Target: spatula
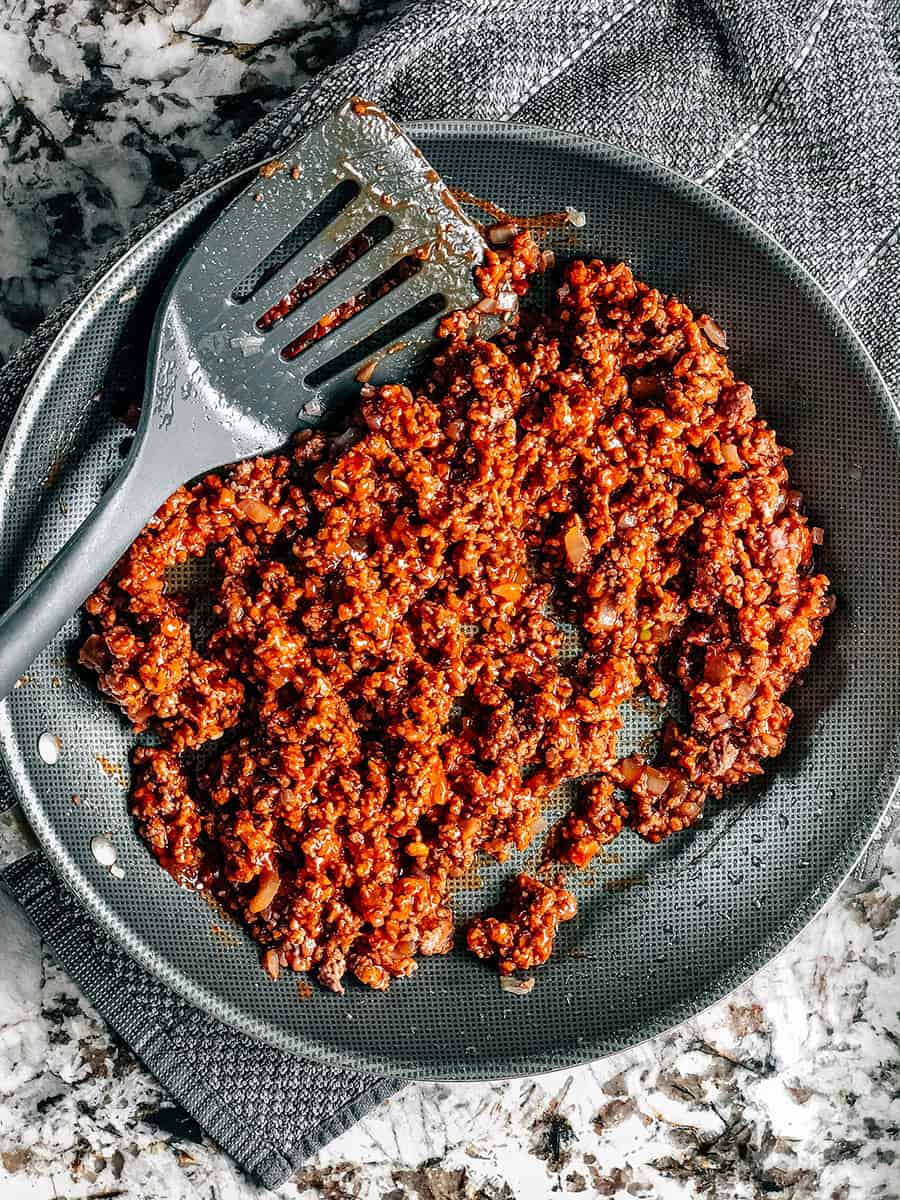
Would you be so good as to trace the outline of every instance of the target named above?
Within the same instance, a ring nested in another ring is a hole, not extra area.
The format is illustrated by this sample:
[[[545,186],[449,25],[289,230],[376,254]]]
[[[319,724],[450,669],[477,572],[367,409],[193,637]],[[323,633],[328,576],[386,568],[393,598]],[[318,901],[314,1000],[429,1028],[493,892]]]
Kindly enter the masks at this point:
[[[337,420],[365,377],[381,382],[403,379],[428,346],[443,313],[472,305],[478,297],[472,268],[482,261],[485,245],[477,226],[464,216],[439,177],[403,132],[378,108],[355,97],[261,171],[197,241],[177,269],[156,315],[141,415],[133,447],[121,473],[80,528],[0,620],[0,699],[8,694],[20,676],[110,570],[160,504],[176,487],[207,470],[280,447],[296,428]]]

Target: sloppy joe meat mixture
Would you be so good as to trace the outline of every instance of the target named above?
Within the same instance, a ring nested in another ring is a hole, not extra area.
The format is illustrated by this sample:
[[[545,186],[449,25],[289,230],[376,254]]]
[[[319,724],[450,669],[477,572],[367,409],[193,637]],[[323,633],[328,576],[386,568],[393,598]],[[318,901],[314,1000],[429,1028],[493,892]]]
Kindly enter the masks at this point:
[[[547,311],[523,311],[494,342],[480,339],[474,315],[457,312],[443,322],[438,350],[416,386],[363,386],[353,424],[341,435],[303,431],[284,452],[238,464],[180,489],[167,501],[86,605],[90,630],[80,655],[137,731],[153,730],[159,744],[135,749],[131,803],[140,832],[161,863],[178,881],[203,888],[241,919],[262,948],[266,970],[314,971],[324,986],[341,992],[346,972],[375,989],[414,971],[418,956],[447,953],[454,936],[448,889],[480,851],[500,860],[531,842],[545,796],[564,780],[584,780],[576,806],[553,830],[549,845],[558,863],[580,868],[626,827],[654,843],[697,822],[707,800],[757,774],[784,746],[791,715],[782,694],[807,663],[831,606],[826,578],[811,568],[815,541],[787,475],[786,451],[756,412],[750,387],[730,372],[719,327],[633,277],[627,265],[577,261],[566,266]],[[476,919],[465,935],[470,949],[507,972],[546,961],[557,923],[574,916],[575,900],[561,883],[518,877],[504,914]],[[673,685],[685,694],[690,720],[666,725],[655,761],[616,755],[621,705],[639,691],[662,703]],[[488,299],[503,285],[522,295],[545,261],[525,231],[488,255],[478,279]],[[202,557],[211,565],[212,626],[201,637],[191,626],[188,601],[166,578],[171,568]],[[574,663],[561,663],[559,617],[582,628],[583,651]]]

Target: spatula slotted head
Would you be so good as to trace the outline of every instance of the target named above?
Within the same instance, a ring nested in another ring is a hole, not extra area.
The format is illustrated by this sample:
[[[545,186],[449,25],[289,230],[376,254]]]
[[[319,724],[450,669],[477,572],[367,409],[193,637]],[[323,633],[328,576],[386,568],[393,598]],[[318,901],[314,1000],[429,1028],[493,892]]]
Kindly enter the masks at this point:
[[[205,405],[213,422],[227,429],[238,456],[276,447],[297,427],[322,424],[333,418],[366,377],[382,382],[403,379],[426,350],[444,313],[472,305],[478,298],[473,269],[482,261],[485,247],[479,228],[464,216],[442,180],[401,130],[379,108],[351,98],[331,117],[266,166],[190,250],[168,293],[158,337],[160,358],[192,361],[193,403]],[[185,401],[184,388],[166,403]]]

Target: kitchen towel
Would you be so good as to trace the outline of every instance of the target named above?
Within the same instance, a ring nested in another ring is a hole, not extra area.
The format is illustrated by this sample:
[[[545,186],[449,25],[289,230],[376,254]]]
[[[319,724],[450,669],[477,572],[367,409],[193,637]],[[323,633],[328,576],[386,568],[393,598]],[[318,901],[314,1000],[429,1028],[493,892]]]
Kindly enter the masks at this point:
[[[408,5],[371,41],[310,82],[184,184],[33,334],[0,373],[0,433],[52,339],[101,271],[163,216],[223,177],[283,147],[352,92],[371,98],[401,120],[448,117],[507,120],[561,127],[601,138],[666,164],[721,194],[767,229],[809,269],[854,323],[894,392],[900,396],[900,306],[891,298],[900,267],[900,6],[899,0],[492,0],[433,0]],[[8,867],[3,882],[19,899],[64,967],[172,1095],[250,1174],[269,1187],[279,1186],[293,1168],[398,1086],[393,1081],[312,1065],[235,1033],[181,1001],[125,956],[91,921],[55,878],[39,852]],[[861,881],[874,876],[889,831],[900,815],[895,807],[856,870]]]

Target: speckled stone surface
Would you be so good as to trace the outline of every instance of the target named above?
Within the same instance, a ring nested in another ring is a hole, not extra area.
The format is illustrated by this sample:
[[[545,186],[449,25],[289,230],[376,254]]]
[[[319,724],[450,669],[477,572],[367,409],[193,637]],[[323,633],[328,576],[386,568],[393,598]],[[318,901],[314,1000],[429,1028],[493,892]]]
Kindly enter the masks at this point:
[[[318,1155],[281,1190],[286,1196],[436,1200],[528,1200],[560,1193],[615,1197],[829,1200],[900,1200],[900,842],[888,847],[881,883],[857,895],[842,894],[776,961],[741,990],[683,1028],[630,1052],[569,1074],[486,1085],[411,1085]],[[324,0],[76,0],[66,3],[13,0],[0,8],[0,354],[8,353],[86,268],[169,189],[313,72],[370,35],[394,4],[357,5]],[[171,1103],[48,957],[21,912],[0,892],[0,1200],[98,1197],[239,1200],[259,1194]],[[8,861],[24,844],[14,817],[0,820],[0,862]]]

